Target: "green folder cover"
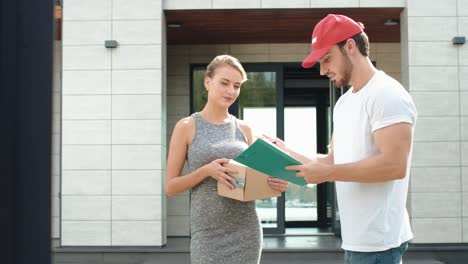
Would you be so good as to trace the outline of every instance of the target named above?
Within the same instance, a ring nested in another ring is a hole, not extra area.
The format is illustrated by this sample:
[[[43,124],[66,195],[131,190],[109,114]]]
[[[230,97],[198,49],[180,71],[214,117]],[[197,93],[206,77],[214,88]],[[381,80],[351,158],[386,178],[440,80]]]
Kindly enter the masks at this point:
[[[303,186],[307,184],[304,178],[295,176],[296,171],[288,170],[284,168],[289,165],[301,165],[302,163],[266,141],[262,139],[258,138],[254,143],[237,156],[234,160],[248,167],[271,176],[282,179],[295,184]]]

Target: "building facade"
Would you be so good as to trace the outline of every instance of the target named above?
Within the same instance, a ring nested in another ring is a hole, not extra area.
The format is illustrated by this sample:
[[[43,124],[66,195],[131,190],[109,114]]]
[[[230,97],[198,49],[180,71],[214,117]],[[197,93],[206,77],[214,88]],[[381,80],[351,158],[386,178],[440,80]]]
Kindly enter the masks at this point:
[[[186,1],[180,0],[101,0],[64,0],[62,4],[62,39],[56,42],[55,81],[53,119],[53,151],[52,236],[57,246],[164,246],[168,236],[189,236],[189,191],[167,199],[164,190],[166,155],[171,132],[176,122],[193,111],[193,93],[192,86],[194,66],[208,64],[214,56],[227,53],[236,56],[243,64],[262,65],[287,65],[300,63],[310,50],[309,40],[314,24],[310,23],[304,41],[281,41],[281,35],[264,42],[244,40],[227,43],[204,39],[203,31],[208,32],[217,25],[198,23],[201,34],[186,41],[173,27],[174,18],[199,12],[206,15],[233,11],[238,12],[240,21],[243,12],[311,12],[357,12],[364,9],[372,17],[399,10],[398,41],[373,41],[371,34],[371,59],[377,67],[402,82],[412,96],[418,109],[418,122],[415,132],[408,204],[408,209],[415,238],[411,243],[468,243],[468,47],[452,43],[453,36],[468,36],[468,1],[402,0],[298,0],[294,1],[254,0],[245,1],[209,0]],[[116,40],[118,44],[115,48],[105,47],[105,40]],[[385,37],[385,28],[379,32]]]

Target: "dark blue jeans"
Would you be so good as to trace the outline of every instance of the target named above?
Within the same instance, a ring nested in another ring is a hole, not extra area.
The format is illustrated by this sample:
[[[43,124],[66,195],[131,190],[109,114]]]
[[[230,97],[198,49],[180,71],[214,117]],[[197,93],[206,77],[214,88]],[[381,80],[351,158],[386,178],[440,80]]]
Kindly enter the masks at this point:
[[[408,247],[408,242],[404,242],[398,247],[389,249],[385,251],[375,252],[365,252],[345,251],[345,264],[398,264],[402,263],[402,256],[406,251]]]

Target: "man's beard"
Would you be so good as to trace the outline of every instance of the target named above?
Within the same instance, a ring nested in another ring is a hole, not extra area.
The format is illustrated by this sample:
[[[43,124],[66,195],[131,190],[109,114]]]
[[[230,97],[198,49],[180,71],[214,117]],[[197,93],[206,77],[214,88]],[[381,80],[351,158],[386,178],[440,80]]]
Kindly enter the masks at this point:
[[[354,67],[349,57],[344,50],[342,50],[343,58],[344,58],[343,67],[342,78],[338,79],[340,80],[335,80],[335,86],[337,87],[341,87],[349,84],[351,78],[351,74],[353,70]]]

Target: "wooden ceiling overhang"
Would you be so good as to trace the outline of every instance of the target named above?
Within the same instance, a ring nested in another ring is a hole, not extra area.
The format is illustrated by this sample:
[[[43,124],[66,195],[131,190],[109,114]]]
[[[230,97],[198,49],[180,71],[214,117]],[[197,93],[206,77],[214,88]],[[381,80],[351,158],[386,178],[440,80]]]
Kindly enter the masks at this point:
[[[387,26],[383,23],[389,19],[399,21],[402,8],[342,8],[338,9],[279,9],[205,10],[165,10],[166,25],[180,25],[180,27],[167,27],[167,44],[236,44],[259,43],[309,43],[314,25],[328,14],[344,14],[364,24],[365,30],[371,42],[384,43],[400,43],[400,25]]]

